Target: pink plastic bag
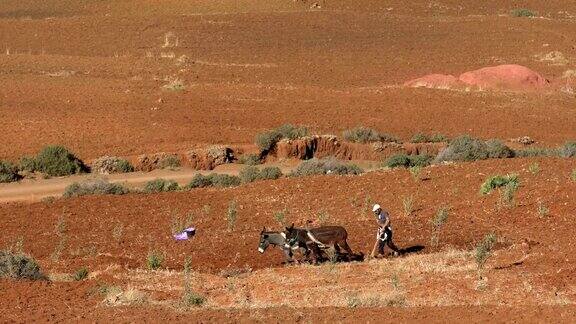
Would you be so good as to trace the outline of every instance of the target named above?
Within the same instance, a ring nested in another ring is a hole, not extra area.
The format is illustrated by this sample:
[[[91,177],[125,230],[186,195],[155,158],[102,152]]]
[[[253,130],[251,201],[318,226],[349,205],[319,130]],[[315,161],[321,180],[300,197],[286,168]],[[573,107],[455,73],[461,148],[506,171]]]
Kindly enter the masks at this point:
[[[193,237],[195,235],[196,231],[195,227],[189,227],[191,228],[187,228],[183,231],[179,233],[173,235],[175,240],[179,241],[186,240]]]

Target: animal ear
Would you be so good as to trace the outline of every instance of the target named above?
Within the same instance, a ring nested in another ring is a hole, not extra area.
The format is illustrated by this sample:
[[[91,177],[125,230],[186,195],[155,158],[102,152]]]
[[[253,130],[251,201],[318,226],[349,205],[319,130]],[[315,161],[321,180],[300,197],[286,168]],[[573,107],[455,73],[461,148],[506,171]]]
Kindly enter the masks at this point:
[[[293,222],[290,228],[291,229],[295,228],[294,227],[294,223]]]

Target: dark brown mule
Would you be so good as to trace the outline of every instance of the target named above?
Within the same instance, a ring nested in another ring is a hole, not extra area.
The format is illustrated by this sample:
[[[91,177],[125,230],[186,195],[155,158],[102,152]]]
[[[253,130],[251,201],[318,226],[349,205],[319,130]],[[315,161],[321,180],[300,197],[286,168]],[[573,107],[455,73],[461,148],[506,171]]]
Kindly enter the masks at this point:
[[[347,258],[349,259],[354,255],[346,240],[348,235],[346,229],[340,226],[325,226],[309,229],[294,228],[294,224],[290,227],[286,227],[285,233],[286,237],[287,247],[298,246],[305,246],[312,251],[312,262],[317,263],[318,259],[322,258],[322,253],[321,249],[332,248],[339,254],[342,247],[347,253]]]

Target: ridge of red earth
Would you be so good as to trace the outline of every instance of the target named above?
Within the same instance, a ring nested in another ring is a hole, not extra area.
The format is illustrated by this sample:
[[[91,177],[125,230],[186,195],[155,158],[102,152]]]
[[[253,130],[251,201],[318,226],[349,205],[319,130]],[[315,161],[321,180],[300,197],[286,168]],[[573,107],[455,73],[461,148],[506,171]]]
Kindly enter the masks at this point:
[[[410,87],[422,87],[442,89],[461,89],[523,91],[540,91],[545,90],[551,85],[551,82],[538,73],[524,66],[512,64],[487,67],[462,73],[458,78],[452,75],[434,74],[428,75],[405,82],[403,86]]]

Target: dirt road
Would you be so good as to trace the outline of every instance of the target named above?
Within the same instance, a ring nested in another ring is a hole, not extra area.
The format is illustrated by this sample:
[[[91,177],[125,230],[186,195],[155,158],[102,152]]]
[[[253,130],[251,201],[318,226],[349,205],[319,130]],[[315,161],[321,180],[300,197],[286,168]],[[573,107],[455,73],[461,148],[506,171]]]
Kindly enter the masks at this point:
[[[85,181],[91,179],[105,179],[113,183],[121,183],[130,188],[135,188],[142,187],[146,182],[160,178],[177,181],[181,185],[188,183],[196,174],[200,173],[207,174],[211,172],[183,168],[176,170],[155,170],[151,172],[137,172],[118,174],[103,175],[97,174],[87,174],[64,177],[45,179],[34,179],[8,184],[0,184],[0,203],[19,201],[38,201],[48,197],[58,197],[62,195],[66,187],[73,183]],[[212,172],[223,173],[237,175],[241,168],[234,166],[223,166]]]

